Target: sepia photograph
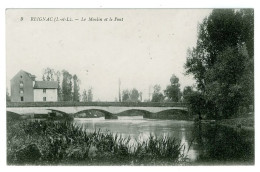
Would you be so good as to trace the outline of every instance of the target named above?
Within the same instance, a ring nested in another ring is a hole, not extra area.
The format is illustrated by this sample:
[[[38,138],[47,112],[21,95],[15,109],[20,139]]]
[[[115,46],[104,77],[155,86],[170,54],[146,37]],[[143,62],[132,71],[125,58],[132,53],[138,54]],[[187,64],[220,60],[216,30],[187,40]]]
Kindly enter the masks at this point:
[[[13,166],[210,166],[255,166],[255,114],[254,67],[254,8],[197,8],[189,9],[163,8],[137,9],[132,8],[118,9],[107,8],[101,9],[88,8],[76,9],[61,8],[55,9],[9,8],[5,10],[6,26],[6,166]]]

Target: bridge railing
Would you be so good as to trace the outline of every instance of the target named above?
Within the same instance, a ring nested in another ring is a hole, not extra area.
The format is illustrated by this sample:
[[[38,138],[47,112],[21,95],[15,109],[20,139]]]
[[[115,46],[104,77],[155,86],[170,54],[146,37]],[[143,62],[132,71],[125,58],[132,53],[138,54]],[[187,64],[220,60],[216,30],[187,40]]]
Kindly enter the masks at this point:
[[[116,106],[135,107],[187,107],[187,104],[185,103],[167,102],[7,102],[7,107],[60,107],[79,106]]]

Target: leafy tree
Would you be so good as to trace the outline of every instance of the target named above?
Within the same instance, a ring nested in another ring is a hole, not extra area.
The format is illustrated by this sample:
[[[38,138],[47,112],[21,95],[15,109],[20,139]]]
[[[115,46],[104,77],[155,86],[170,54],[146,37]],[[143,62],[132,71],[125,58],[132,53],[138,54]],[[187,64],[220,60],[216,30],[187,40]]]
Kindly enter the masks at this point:
[[[61,75],[60,71],[56,71],[55,75],[56,75],[57,80],[58,84],[58,90],[57,88],[58,96],[58,101],[62,101],[63,100],[62,96],[62,92],[60,80],[60,75]]]
[[[186,102],[189,100],[189,96],[191,96],[192,95],[194,91],[192,87],[190,86],[186,86],[185,88],[184,86],[183,93],[183,101]]]
[[[127,89],[126,89],[122,91],[122,101],[125,102],[130,101],[130,91]]]
[[[133,88],[131,91],[130,96],[130,100],[133,102],[138,102],[139,100],[139,93],[137,89]]]
[[[204,98],[203,94],[200,93],[202,92],[196,91],[193,92],[186,97],[186,101],[189,103],[188,107],[190,111],[193,115],[198,115],[198,118],[201,119],[202,119],[202,114],[205,114],[206,110],[205,108],[206,104],[206,100]]]
[[[134,88],[130,91],[127,89],[123,90],[122,93],[122,101],[125,102],[136,102],[140,101],[139,99],[140,95],[139,91],[135,88]]]
[[[180,99],[181,94],[180,89],[179,78],[173,74],[170,79],[170,83],[172,83],[166,87],[166,91],[165,89],[164,92],[166,96],[167,97],[168,97],[170,101],[178,102]]]
[[[54,80],[55,70],[48,67],[45,69],[44,70],[43,77],[42,77],[45,82],[45,80],[49,81],[53,81]]]
[[[80,82],[77,76],[78,75],[73,75],[73,101],[75,101],[79,102],[80,98],[80,95],[79,90],[80,90],[79,86],[79,82]]]
[[[160,85],[154,85],[154,91],[152,95],[152,100],[150,101],[155,102],[162,102],[164,100],[164,96],[161,92],[161,88]]]
[[[63,101],[72,101],[72,76],[68,71],[64,70],[62,72],[63,77],[62,84],[62,91]]]
[[[142,102],[143,98],[143,95],[142,97],[143,93],[141,92],[139,92],[140,101]]]
[[[92,102],[93,101],[93,97],[92,88],[89,88],[88,91],[88,95],[87,96],[88,102]]]
[[[253,86],[254,80],[253,75],[254,35],[254,14],[252,9],[241,10],[225,9],[214,9],[212,12],[199,26],[198,38],[196,47],[188,50],[187,55],[187,60],[185,66],[187,74],[192,74],[196,80],[198,89],[205,100],[205,107],[208,114],[218,114],[222,116],[227,117],[236,113],[239,106],[248,106],[249,104],[253,104]]]
[[[87,102],[88,100],[87,92],[84,88],[82,95],[82,100],[83,102]]]

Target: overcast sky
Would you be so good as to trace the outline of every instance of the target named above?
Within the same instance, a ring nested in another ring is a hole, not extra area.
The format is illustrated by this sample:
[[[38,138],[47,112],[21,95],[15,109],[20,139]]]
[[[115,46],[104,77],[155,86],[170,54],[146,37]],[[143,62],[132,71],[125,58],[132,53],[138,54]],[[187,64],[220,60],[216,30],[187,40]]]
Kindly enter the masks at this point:
[[[118,79],[121,78],[121,90],[136,88],[143,93],[143,100],[148,98],[149,87],[159,83],[164,90],[169,83],[171,75],[174,74],[180,79],[181,88],[195,83],[191,76],[185,76],[184,64],[186,60],[186,53],[188,48],[195,46],[197,35],[197,30],[198,24],[212,11],[209,9],[115,9],[110,9],[44,10],[20,10],[7,10],[6,14],[7,20],[6,30],[7,86],[10,91],[10,79],[21,69],[33,74],[37,76],[37,80],[42,80],[42,70],[47,67],[53,68],[59,70],[65,69],[72,74],[76,74],[81,81],[80,88],[81,92],[89,87],[93,87],[94,100],[107,101],[114,101],[118,96]],[[32,21],[32,17],[69,17],[75,21],[60,21],[56,22],[50,21]],[[105,21],[103,20],[110,17],[114,20],[115,16],[120,19],[123,18],[123,21]],[[103,21],[88,21],[89,17],[98,18],[102,18]],[[80,21],[82,17],[87,21]]]

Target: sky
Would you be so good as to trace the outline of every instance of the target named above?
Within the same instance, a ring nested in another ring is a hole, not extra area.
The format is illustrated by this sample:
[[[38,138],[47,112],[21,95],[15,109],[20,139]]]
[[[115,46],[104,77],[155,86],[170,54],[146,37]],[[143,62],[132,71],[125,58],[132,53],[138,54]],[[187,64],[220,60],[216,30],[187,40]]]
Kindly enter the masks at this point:
[[[36,75],[38,81],[42,80],[42,73],[44,68],[49,67],[60,71],[64,69],[68,71],[72,74],[76,74],[80,80],[80,92],[91,87],[93,90],[94,101],[115,101],[118,97],[118,80],[121,79],[121,90],[135,88],[143,93],[143,100],[149,99],[149,88],[152,88],[154,84],[159,84],[163,91],[170,82],[170,78],[173,73],[178,77],[182,89],[186,86],[192,86],[195,82],[194,77],[184,75],[187,49],[196,45],[198,24],[213,10],[209,9],[71,9],[73,10],[65,9],[10,9],[6,11],[6,77],[7,87],[10,91],[10,79],[21,69],[30,73]],[[52,21],[57,17],[60,19],[65,18],[74,21]],[[38,21],[44,17],[51,20],[51,21]],[[100,21],[88,21],[91,17]],[[108,17],[108,21],[104,20]]]

